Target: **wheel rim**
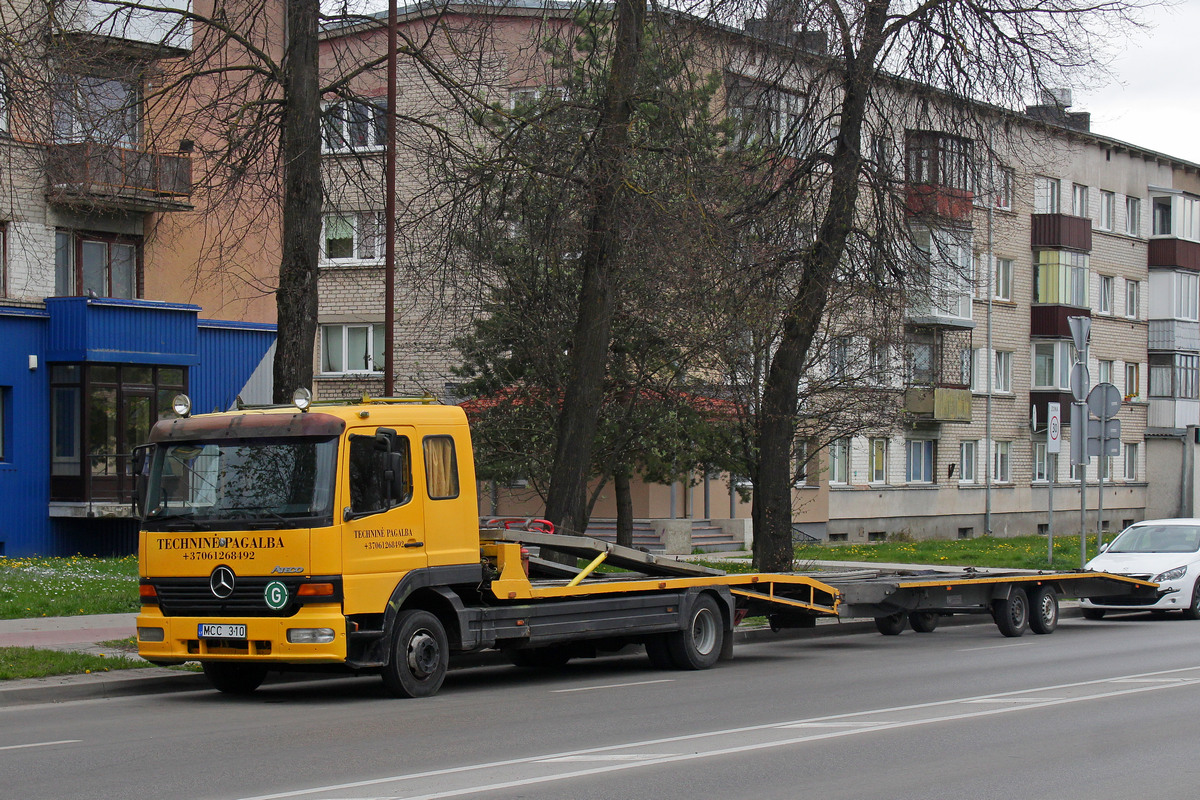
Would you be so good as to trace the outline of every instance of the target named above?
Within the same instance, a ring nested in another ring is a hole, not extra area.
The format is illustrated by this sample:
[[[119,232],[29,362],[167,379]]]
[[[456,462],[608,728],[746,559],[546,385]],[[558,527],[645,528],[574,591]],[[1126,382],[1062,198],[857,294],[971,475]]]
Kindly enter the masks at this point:
[[[428,630],[422,629],[415,632],[409,641],[407,651],[407,664],[412,674],[419,678],[424,678],[434,673],[440,660],[440,651],[437,641]]]
[[[705,608],[699,610],[693,619],[692,630],[692,636],[693,644],[697,652],[703,655],[711,653],[716,645],[717,633],[716,623],[711,610]]]
[[[1010,620],[1014,627],[1019,627],[1024,623],[1027,612],[1026,603],[1024,598],[1017,594],[1012,599],[1010,603]]]
[[[1048,593],[1042,595],[1040,612],[1042,620],[1047,624],[1052,624],[1056,621],[1057,609],[1053,596]]]

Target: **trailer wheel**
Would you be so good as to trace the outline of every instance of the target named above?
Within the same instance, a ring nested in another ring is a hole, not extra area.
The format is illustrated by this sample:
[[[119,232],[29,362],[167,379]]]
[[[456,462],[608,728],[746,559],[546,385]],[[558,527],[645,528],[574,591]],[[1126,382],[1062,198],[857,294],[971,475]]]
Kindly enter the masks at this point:
[[[1036,589],[1030,598],[1031,613],[1030,618],[1030,629],[1036,634],[1052,634],[1057,627],[1059,618],[1059,604],[1057,594],[1052,586],[1045,585]]]
[[[412,698],[432,696],[438,691],[445,677],[448,665],[449,652],[448,641],[443,625],[435,615],[423,610],[412,609],[400,612],[396,622],[395,634],[389,662],[382,670],[382,679],[387,691],[394,696]]]
[[[1082,607],[1081,610],[1082,615],[1085,619],[1095,621],[1103,619],[1107,610],[1089,607]]]
[[[646,639],[645,646],[648,658],[653,668],[659,670],[668,670],[676,668],[672,658],[666,635],[657,635]]]
[[[908,620],[909,624],[915,632],[922,633],[932,633],[937,627],[941,617],[935,612],[911,612],[908,616]]]
[[[204,662],[202,665],[205,676],[212,686],[220,692],[233,695],[250,695],[261,685],[267,674],[266,665],[225,662]]]
[[[885,616],[875,617],[875,622],[878,632],[886,636],[894,636],[898,635],[904,631],[908,624],[908,615],[902,612]]]
[[[1001,633],[1007,637],[1021,637],[1029,627],[1029,600],[1024,590],[1014,586],[1007,599],[994,601],[993,613],[996,624]]]
[[[666,639],[670,656],[675,667],[679,669],[696,670],[707,669],[715,665],[721,654],[724,636],[724,627],[718,606],[711,596],[703,594],[698,596],[691,610],[688,626],[683,630],[667,634]]]
[[[572,654],[569,647],[561,645],[536,648],[514,649],[508,650],[506,654],[511,662],[516,666],[523,668],[550,670],[562,668],[570,661]]]

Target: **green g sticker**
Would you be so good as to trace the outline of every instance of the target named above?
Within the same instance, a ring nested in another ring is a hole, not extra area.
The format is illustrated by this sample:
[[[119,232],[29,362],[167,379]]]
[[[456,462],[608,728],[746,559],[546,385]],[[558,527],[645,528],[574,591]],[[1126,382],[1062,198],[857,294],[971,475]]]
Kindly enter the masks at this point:
[[[286,586],[280,581],[273,581],[266,585],[264,592],[264,599],[269,608],[276,610],[282,609],[288,603],[288,591]]]

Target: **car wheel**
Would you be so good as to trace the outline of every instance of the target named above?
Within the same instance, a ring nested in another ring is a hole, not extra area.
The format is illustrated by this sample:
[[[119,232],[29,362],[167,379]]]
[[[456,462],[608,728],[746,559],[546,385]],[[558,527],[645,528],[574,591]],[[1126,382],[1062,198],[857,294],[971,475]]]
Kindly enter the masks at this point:
[[[1057,627],[1059,616],[1059,605],[1057,595],[1053,587],[1046,585],[1037,588],[1029,599],[1031,608],[1030,619],[1030,629],[1037,634],[1048,634],[1053,632]]]
[[[1094,621],[1103,619],[1106,613],[1104,609],[1093,608],[1089,607],[1082,607],[1081,610],[1082,615],[1085,619]]]
[[[1189,607],[1183,611],[1183,618],[1193,620],[1200,619],[1200,578],[1199,576],[1194,585]]]

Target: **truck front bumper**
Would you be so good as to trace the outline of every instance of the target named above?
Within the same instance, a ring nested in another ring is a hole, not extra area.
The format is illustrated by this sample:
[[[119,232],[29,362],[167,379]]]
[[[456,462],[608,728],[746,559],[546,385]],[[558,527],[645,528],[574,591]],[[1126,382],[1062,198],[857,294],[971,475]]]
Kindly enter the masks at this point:
[[[189,661],[252,661],[298,664],[324,664],[345,662],[347,652],[346,621],[339,604],[303,606],[296,615],[288,617],[167,617],[156,607],[144,606],[137,618],[138,654],[150,662],[162,664],[177,664]],[[218,624],[227,632],[231,626],[245,626],[245,638],[205,638],[200,635],[202,626]]]

